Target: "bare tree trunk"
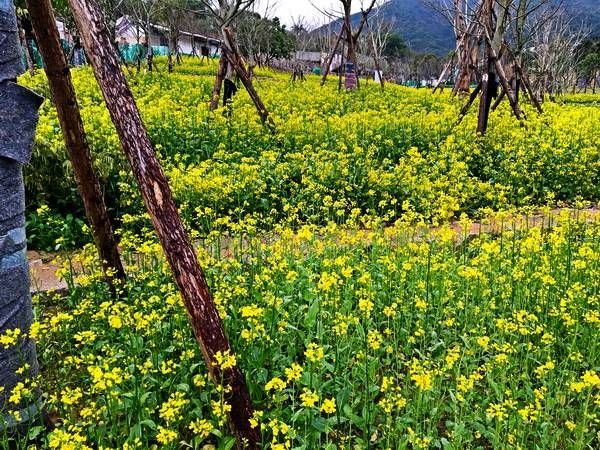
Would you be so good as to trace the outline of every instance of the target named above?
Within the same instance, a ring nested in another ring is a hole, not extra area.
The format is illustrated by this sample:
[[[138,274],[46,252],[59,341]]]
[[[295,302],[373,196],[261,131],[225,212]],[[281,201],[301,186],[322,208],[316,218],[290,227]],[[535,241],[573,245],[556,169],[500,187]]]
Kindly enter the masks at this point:
[[[0,345],[0,438],[4,449],[24,447],[25,442],[7,442],[6,437],[21,433],[25,434],[36,424],[42,403],[39,390],[33,387],[31,381],[37,378],[39,372],[34,339],[29,338],[33,314],[30,291],[30,282],[26,248],[25,191],[23,181],[23,166],[29,162],[38,120],[38,110],[44,99],[14,81],[22,72],[21,53],[15,8],[13,1],[0,1],[0,206],[0,303],[0,336],[4,336],[11,330],[20,330],[21,336],[13,343]],[[13,397],[11,393],[20,392],[20,386],[30,389],[30,395]]]
[[[174,67],[173,60],[173,56],[172,58],[173,52],[170,46],[169,45],[168,58],[168,72],[171,73],[173,72],[173,65]]]
[[[486,133],[488,125],[490,108],[494,92],[497,88],[496,76],[493,70],[494,62],[491,52],[491,46],[487,46],[485,61],[486,70],[482,77],[481,90],[482,94],[481,95],[479,111],[477,132],[483,135]]]
[[[440,76],[436,82],[436,83],[432,92],[433,93],[435,93],[439,88],[442,83],[446,78],[448,72],[454,60],[454,56],[452,56],[449,60],[444,67]]]
[[[504,90],[506,94],[515,116],[518,120],[522,120],[524,116],[513,94],[510,89],[510,84],[507,78],[498,55],[495,52],[490,41],[489,47],[496,71],[497,75]]]
[[[479,109],[477,132],[483,135],[487,131],[492,98],[497,91],[497,84],[496,75],[494,71],[495,64],[491,39],[484,39],[485,50],[484,71],[481,83],[481,95]],[[493,10],[494,4],[494,0],[483,0],[480,17],[485,34],[491,33],[493,28],[493,22],[494,14]]]
[[[350,16],[351,16],[350,6],[350,2],[344,4],[345,13],[344,18],[345,30],[347,53],[347,60],[352,62],[354,68],[354,72],[356,76],[356,88],[359,89],[360,88],[358,72],[358,66],[356,50],[356,41],[354,36],[352,32],[352,28]]]
[[[471,106],[481,91],[482,86],[482,82],[481,81],[471,93],[469,98],[466,104],[462,107],[457,121],[455,125],[455,126],[461,123],[463,119],[466,115]]]
[[[373,57],[375,68],[377,72],[379,79],[382,91],[385,89],[385,83],[383,77],[382,70],[381,72],[379,61],[377,47],[376,45],[374,36],[372,34],[371,39],[371,41],[373,53]],[[368,82],[368,75],[367,77],[367,84]]]
[[[338,92],[341,92],[342,88],[343,80],[342,81],[343,74],[342,76],[343,72],[345,75],[345,71],[346,65],[344,64],[342,59],[342,63],[338,68]],[[342,43],[342,55],[344,55],[345,45],[345,43]]]
[[[273,134],[275,131],[275,125],[270,116],[268,111],[260,98],[253,85],[248,72],[244,64],[243,59],[234,39],[233,34],[230,28],[226,27],[222,30],[227,48],[225,54],[228,60],[229,64],[231,64],[252,100],[256,108],[263,123]]]
[[[378,73],[381,89],[383,91],[385,88],[385,81],[384,81],[382,72],[380,68],[379,61],[377,57],[378,56],[374,56],[374,62],[375,68]]]
[[[22,26],[20,18],[18,21],[19,37],[23,51],[25,55],[27,67],[31,75],[35,75],[35,67],[31,53],[29,45],[26,38],[25,31]]]
[[[147,67],[149,72],[153,72],[153,50],[151,45],[150,40],[149,23],[146,24],[146,29],[144,30],[145,36],[145,45],[147,49],[146,60],[147,58]]]
[[[456,54],[458,61],[458,73],[453,91],[453,96],[460,92],[469,92],[471,76],[470,65],[470,46],[471,40],[469,36],[465,14],[465,0],[454,0],[454,19],[453,24],[455,35],[457,40],[456,45]]]
[[[217,109],[219,102],[221,90],[226,71],[227,71],[227,59],[224,53],[222,53],[219,64],[213,88],[210,105],[210,110],[213,111]]]
[[[542,114],[543,110],[541,105],[536,96],[531,85],[529,78],[517,61],[517,71],[520,76],[523,85],[530,98],[531,101],[534,105],[540,114]]]
[[[325,84],[327,77],[330,71],[331,64],[336,53],[343,36],[344,32],[345,26],[342,27],[334,45],[331,52],[328,57],[325,65],[321,80],[321,87]]]
[[[515,59],[513,66],[513,72],[514,72],[512,81],[513,87],[514,97],[517,103],[518,104],[520,100],[521,82],[520,76],[517,67],[517,62]]]
[[[147,67],[149,72],[152,72],[154,67],[153,60],[154,57],[153,50],[152,46],[148,45],[147,54]]]
[[[43,60],[53,98],[78,187],[99,255],[103,265],[105,278],[110,279],[112,272],[116,278],[124,280],[126,276],[120,257],[111,222],[106,208],[99,181],[94,169],[69,69],[60,41],[50,0],[27,0],[29,14]]]
[[[506,95],[506,92],[503,88],[501,92],[498,96],[495,101],[491,108],[491,111],[494,112],[498,107],[499,106]]]
[[[195,251],[187,236],[166,178],[157,159],[142,121],[133,96],[119,67],[118,60],[110,41],[97,0],[68,0],[93,69],[120,139],[122,147],[129,161],[138,183],[145,204],[177,283],[195,335],[202,351],[208,369],[212,379],[232,388],[226,391],[226,402],[231,406],[230,421],[233,431],[237,437],[239,447],[257,449],[260,438],[258,430],[251,427],[250,420],[254,412],[244,377],[238,365],[224,371],[218,366],[215,356],[218,352],[230,352],[230,346],[202,270],[199,265]]]
[[[519,120],[523,119],[523,113],[513,94],[510,89],[510,84],[507,78],[501,63],[494,53],[494,64],[496,67],[496,72],[506,95],[514,113],[516,118]],[[492,48],[492,52],[494,51]]]

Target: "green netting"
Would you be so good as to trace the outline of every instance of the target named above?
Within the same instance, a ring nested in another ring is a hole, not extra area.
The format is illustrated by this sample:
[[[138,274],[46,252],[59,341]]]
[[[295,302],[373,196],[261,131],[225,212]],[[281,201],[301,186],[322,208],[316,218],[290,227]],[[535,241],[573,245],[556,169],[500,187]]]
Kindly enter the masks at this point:
[[[36,44],[33,40],[29,42],[30,47],[30,51],[32,59],[33,64],[37,67],[43,67],[43,63],[39,52]],[[22,60],[24,67],[27,67],[27,62],[25,53],[25,49],[22,48],[21,54]]]
[[[147,56],[147,48],[140,44],[119,44],[119,50],[122,60],[128,63],[136,62],[138,58],[144,60]],[[165,46],[152,46],[152,51],[155,56],[164,56],[168,55],[169,49]]]
[[[139,44],[124,44],[119,46],[119,50],[122,60],[123,60],[129,63],[135,62],[138,58],[142,60],[146,58],[147,50],[143,45]]]
[[[71,60],[68,64],[81,65],[86,63],[84,52],[80,50],[72,55],[70,54],[72,46],[68,42],[63,39],[60,39],[61,46],[66,57],[71,56]],[[40,68],[44,67],[42,58],[37,45],[35,41],[31,40],[28,43],[32,60],[35,67]],[[26,66],[27,62],[26,61],[25,49],[22,48],[22,52],[21,52],[23,64]]]
[[[155,56],[167,56],[169,53],[169,48],[166,46],[152,46],[153,51]]]
[[[121,59],[127,63],[135,63],[139,57],[143,61],[147,56],[147,48],[140,44],[122,44],[118,46]],[[82,65],[86,63],[85,54],[80,48],[71,55],[72,46],[65,40],[61,38],[61,45],[66,56],[71,56],[70,65]],[[38,68],[43,68],[43,62],[35,41],[30,41],[29,43],[34,65]],[[169,53],[169,48],[166,46],[152,46],[152,51],[155,56],[167,56]],[[23,63],[26,67],[26,57],[23,50],[22,54]]]

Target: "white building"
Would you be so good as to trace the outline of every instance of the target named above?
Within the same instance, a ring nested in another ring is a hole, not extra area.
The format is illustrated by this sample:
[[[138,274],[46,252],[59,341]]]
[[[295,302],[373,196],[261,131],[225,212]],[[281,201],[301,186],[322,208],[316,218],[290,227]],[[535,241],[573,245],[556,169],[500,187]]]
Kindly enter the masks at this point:
[[[323,66],[329,56],[328,54],[319,52],[300,51],[296,51],[295,55],[295,59],[307,63],[311,63],[316,65]],[[342,63],[343,57],[339,54],[335,54],[331,62],[330,67],[330,71],[336,70]]]
[[[213,37],[185,31],[180,31],[178,49],[181,54],[201,56],[206,52],[211,57],[220,55],[220,47],[221,41]],[[116,29],[116,39],[119,44],[127,44],[132,45],[144,43],[144,33],[142,29],[136,26],[128,16],[124,16],[117,20]],[[162,49],[159,53],[166,54],[168,50],[167,28],[163,26],[151,24],[150,43],[151,47]],[[57,27],[61,38],[71,45],[73,44],[73,38],[63,21],[56,20]]]
[[[178,51],[183,54],[187,55],[208,56],[216,56],[220,55],[220,40],[209,36],[180,30],[178,45]],[[139,27],[126,15],[117,20],[116,29],[116,39],[119,44],[127,44],[131,45],[144,43],[144,31]],[[152,24],[149,38],[151,47],[163,47],[166,53],[168,47],[167,28],[161,25],[156,24]]]

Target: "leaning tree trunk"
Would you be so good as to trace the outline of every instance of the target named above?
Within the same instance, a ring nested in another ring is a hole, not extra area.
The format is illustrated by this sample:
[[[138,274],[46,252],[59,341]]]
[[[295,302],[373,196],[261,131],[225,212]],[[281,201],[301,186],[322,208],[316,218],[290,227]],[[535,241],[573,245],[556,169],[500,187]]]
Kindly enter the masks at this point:
[[[146,56],[147,64],[147,68],[149,72],[153,72],[153,50],[150,41],[149,23],[146,23],[146,26],[144,30],[145,36]]]
[[[329,74],[331,65],[343,36],[345,28],[345,25],[343,25],[337,37],[334,45],[330,53],[327,58],[323,72],[320,84],[322,87],[325,83],[328,75]]]
[[[479,94],[481,90],[482,86],[482,82],[480,82],[471,93],[468,100],[466,104],[462,107],[457,120],[454,126],[456,126],[460,124]]]
[[[13,1],[0,1],[0,217],[0,336],[6,336],[7,331],[19,330],[15,345],[0,345],[0,439],[28,429],[39,414],[41,404],[37,390],[33,389],[30,382],[38,376],[38,366],[34,339],[28,337],[32,321],[33,312],[31,303],[29,269],[26,250],[25,193],[22,172],[23,167],[30,159],[38,116],[38,109],[44,99],[14,82],[23,71],[16,16]],[[19,394],[15,404],[11,397],[13,390],[22,383],[26,389],[32,389],[32,396],[26,399]]]
[[[385,84],[379,61],[379,57],[374,35],[371,35],[371,42],[373,54],[374,65],[378,75],[380,84],[382,91],[385,89]],[[368,76],[367,78],[367,84],[368,82]]]
[[[225,55],[238,76],[252,100],[264,125],[274,134],[276,130],[275,125],[259,95],[255,89],[249,74],[243,62],[243,58],[235,41],[232,30],[225,26],[222,31],[226,48]]]
[[[217,109],[219,104],[220,95],[228,63],[227,58],[223,52],[222,52],[213,88],[210,105],[210,110],[213,111]]]
[[[358,63],[356,49],[357,42],[357,38],[353,35],[351,23],[350,18],[350,10],[348,9],[345,13],[345,18],[344,16],[346,34],[347,56],[347,60],[352,62],[354,68],[354,72],[356,76],[356,88],[359,89],[360,88],[358,71]]]
[[[94,169],[68,65],[62,49],[53,11],[50,0],[27,0],[29,14],[43,60],[50,87],[77,184],[100,258],[102,262],[105,276],[109,281],[114,273],[117,279],[125,280],[125,274],[111,222],[105,204],[99,180]]]
[[[25,31],[19,19],[18,19],[19,36],[21,44],[26,60],[27,68],[32,76],[35,74],[35,67],[26,37]]]
[[[491,54],[491,49],[489,45],[487,47],[485,59],[485,72],[482,77],[481,88],[481,94],[479,111],[477,132],[483,135],[487,130],[492,99],[497,91],[497,84],[496,75],[494,71],[495,62]]]
[[[454,61],[454,55],[450,57],[450,58],[447,62],[442,71],[434,86],[432,93],[435,94],[436,92],[440,87],[442,83],[446,81],[447,75]]]
[[[215,355],[219,352],[230,352],[230,346],[217,310],[194,249],[186,233],[166,178],[159,164],[132,94],[120,69],[118,60],[110,41],[97,0],[69,0],[70,5],[96,78],[99,84],[122,145],[138,183],[144,202],[161,243],[179,289],[194,332],[211,376],[216,383],[222,381],[231,390],[226,390],[226,400],[231,407],[230,422],[241,448],[244,442],[247,448],[256,449],[260,438],[257,429],[251,427],[250,420],[253,414],[252,404],[243,374],[238,366],[222,370],[217,364]]]

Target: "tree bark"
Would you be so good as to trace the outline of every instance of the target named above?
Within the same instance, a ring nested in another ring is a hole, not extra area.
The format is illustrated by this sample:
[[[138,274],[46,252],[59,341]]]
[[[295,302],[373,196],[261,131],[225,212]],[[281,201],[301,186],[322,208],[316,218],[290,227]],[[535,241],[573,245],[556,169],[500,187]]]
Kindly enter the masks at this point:
[[[249,74],[244,64],[243,59],[234,39],[232,30],[226,26],[222,31],[225,40],[226,50],[225,55],[228,59],[228,63],[231,64],[252,100],[264,125],[273,133],[275,132],[275,125],[266,108],[255,89]]]
[[[507,78],[497,53],[495,51],[490,41],[489,49],[492,60],[493,60],[497,76],[505,92],[513,111],[514,115],[518,120],[522,120],[524,116],[510,88],[510,84]]]
[[[477,132],[483,135],[486,133],[488,125],[490,109],[494,92],[497,88],[497,83],[495,74],[493,70],[494,64],[493,58],[491,55],[490,47],[488,44],[485,59],[486,71],[483,75],[481,85],[481,94],[479,111]]]
[[[19,37],[21,44],[26,60],[27,68],[32,76],[35,74],[35,67],[28,42],[27,41],[25,31],[22,26],[21,21],[18,19]]]
[[[445,80],[448,72],[454,60],[454,56],[452,56],[448,61],[444,67],[437,81],[436,82],[432,92],[434,95],[437,90],[438,90],[440,86]]]
[[[123,150],[128,159],[139,186],[144,202],[161,243],[179,289],[195,335],[212,378],[231,387],[231,391],[226,394],[226,401],[231,405],[230,422],[240,447],[254,449],[258,447],[259,433],[250,424],[253,412],[251,401],[243,374],[237,365],[230,369],[221,370],[216,363],[215,353],[230,351],[230,346],[202,270],[199,265],[195,251],[186,233],[166,178],[158,161],[131,92],[122,73],[100,10],[97,0],[69,0],[70,5],[86,51],[120,139]]]
[[[358,64],[357,60],[356,47],[358,36],[360,32],[355,36],[352,31],[351,18],[351,1],[346,1],[348,2],[343,2],[344,10],[344,24],[346,40],[347,54],[347,60],[352,62],[354,66],[354,72],[356,76],[356,88],[359,89],[360,88],[358,72]],[[363,25],[361,22],[361,27]]]
[[[120,257],[116,240],[101,190],[100,183],[94,169],[68,65],[62,49],[53,11],[50,0],[27,0],[29,14],[43,60],[53,98],[78,187],[99,255],[103,265],[105,277],[109,280],[113,274],[119,279],[124,280],[126,276]]]
[[[520,60],[513,54],[507,49],[514,61],[516,70],[515,75],[519,77],[520,83],[525,88],[525,92],[527,93],[531,101],[534,105],[539,113],[541,114],[543,113],[543,109],[534,92],[527,74],[523,69]]]
[[[325,83],[328,75],[329,74],[331,65],[336,52],[342,39],[344,32],[345,26],[342,27],[330,54],[328,55],[322,76],[320,84],[322,87]]]
[[[482,86],[482,82],[481,81],[471,93],[469,98],[466,104],[462,107],[457,121],[455,126],[459,124],[460,124],[470,108],[479,94],[481,90]]]
[[[376,45],[374,36],[372,34],[371,38],[371,42],[372,46],[375,69],[377,71],[379,78],[380,84],[382,91],[385,89],[385,84],[379,62],[378,53]],[[368,81],[368,76],[367,79]]]
[[[225,74],[227,70],[227,58],[223,53],[221,56],[214,84],[213,89],[210,105],[210,110],[213,111],[218,108],[219,100]]]
[[[464,15],[465,7],[465,0],[454,0],[455,15],[453,24],[457,40],[456,51],[458,62],[459,73],[455,82],[455,93],[460,92],[469,92],[470,88],[471,74],[471,63],[470,59],[471,55],[470,46],[471,40],[467,29],[466,20]]]

